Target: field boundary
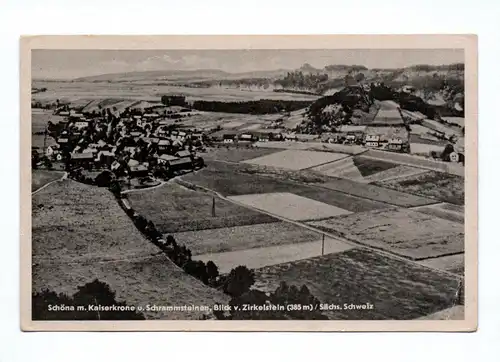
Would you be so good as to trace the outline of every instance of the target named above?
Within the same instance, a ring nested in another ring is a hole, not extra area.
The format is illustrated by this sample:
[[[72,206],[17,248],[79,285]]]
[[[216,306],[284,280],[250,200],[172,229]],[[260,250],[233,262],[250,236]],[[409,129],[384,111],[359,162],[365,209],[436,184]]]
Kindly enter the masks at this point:
[[[309,167],[298,170],[299,171],[306,170],[310,170],[314,168],[323,166],[325,165],[337,163],[337,162],[345,160],[349,158],[353,158],[356,156],[352,155],[346,155],[346,156],[336,160],[319,164],[314,166]]]
[[[381,248],[371,246],[361,243],[324,231],[313,226],[308,225],[300,221],[291,220],[275,214],[255,208],[253,207],[225,197],[221,195],[217,192],[204,187],[192,184],[188,181],[182,180],[182,182],[186,184],[186,188],[189,185],[194,188],[199,187],[215,194],[221,198],[236,204],[273,217],[277,219],[297,225],[327,236],[332,239],[357,247],[373,251],[383,256],[397,259],[417,266],[426,268],[442,274],[450,276],[458,280],[463,280],[463,276],[458,275],[450,272],[418,263],[426,259],[417,261],[404,257]]]

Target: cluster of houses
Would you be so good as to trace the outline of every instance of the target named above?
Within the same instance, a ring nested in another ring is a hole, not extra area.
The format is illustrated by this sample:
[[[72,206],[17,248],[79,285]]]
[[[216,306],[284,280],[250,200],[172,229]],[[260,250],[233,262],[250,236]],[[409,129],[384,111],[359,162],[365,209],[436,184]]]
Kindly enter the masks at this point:
[[[171,119],[162,119],[158,113],[130,114],[114,114],[108,110],[99,113],[85,114],[71,110],[57,113],[65,118],[48,130],[57,141],[45,148],[45,156],[55,161],[65,162],[68,168],[82,167],[89,170],[108,169],[114,172],[117,176],[124,175],[131,177],[144,177],[151,174],[162,175],[170,175],[190,171],[203,166],[203,159],[196,155],[196,151],[203,148],[203,134],[192,129],[181,130],[173,128]]]

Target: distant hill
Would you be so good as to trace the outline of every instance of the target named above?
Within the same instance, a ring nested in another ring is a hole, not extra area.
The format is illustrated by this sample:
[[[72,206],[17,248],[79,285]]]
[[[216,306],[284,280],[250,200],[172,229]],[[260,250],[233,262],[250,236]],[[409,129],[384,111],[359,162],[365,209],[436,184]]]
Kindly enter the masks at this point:
[[[283,69],[264,71],[256,71],[237,73],[231,73],[215,69],[201,69],[199,70],[175,70],[153,71],[146,71],[119,73],[115,73],[84,77],[77,78],[72,81],[77,82],[134,82],[139,81],[144,82],[149,81],[153,82],[166,81],[182,81],[219,80],[234,79],[253,78],[276,78],[284,75],[288,71]]]

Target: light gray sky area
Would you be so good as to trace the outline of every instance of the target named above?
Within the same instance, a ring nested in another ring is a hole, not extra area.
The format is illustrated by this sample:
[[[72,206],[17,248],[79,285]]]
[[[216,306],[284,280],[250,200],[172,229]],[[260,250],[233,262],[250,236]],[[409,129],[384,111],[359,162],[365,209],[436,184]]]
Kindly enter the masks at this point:
[[[314,50],[305,50],[32,50],[32,77],[36,79],[69,79],[87,76],[114,73],[159,70],[178,70],[217,69],[232,73],[255,71],[283,69],[297,69],[306,62],[317,68],[322,68],[327,65],[345,64],[350,65],[363,65],[369,68],[399,68],[417,64],[439,65],[464,62],[464,51],[460,49],[388,49]]]

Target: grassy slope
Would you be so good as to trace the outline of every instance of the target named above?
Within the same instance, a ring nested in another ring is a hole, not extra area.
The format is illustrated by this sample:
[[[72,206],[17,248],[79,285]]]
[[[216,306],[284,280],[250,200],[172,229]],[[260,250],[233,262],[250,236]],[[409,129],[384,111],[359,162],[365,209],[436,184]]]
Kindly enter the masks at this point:
[[[156,225],[160,231],[167,233],[194,230],[198,230],[256,224],[277,221],[273,218],[215,197],[215,217],[212,216],[212,210],[213,196],[207,193],[189,190],[177,184],[170,183],[154,189],[131,193],[128,196],[131,206],[138,212]]]
[[[58,292],[73,293],[78,286],[97,278],[107,283],[116,291],[118,299],[134,305],[153,303],[161,305],[178,305],[191,304],[204,305],[226,300],[225,296],[187,275],[163,255],[157,255],[159,250],[141,235],[114,199],[109,191],[67,180],[59,184],[52,185],[41,191],[33,197],[33,224],[32,237],[33,259],[33,289],[51,288]],[[200,312],[171,312],[152,312],[146,314],[147,318],[156,319],[194,319],[200,316]]]
[[[32,192],[42,187],[46,184],[53,181],[60,179],[63,175],[63,172],[43,170],[33,170],[32,173],[32,181],[31,188]]]
[[[433,171],[424,174],[402,178],[395,180],[391,180],[384,182],[378,182],[375,184],[385,187],[396,190],[409,192],[440,200],[454,204],[460,205],[464,205],[465,189],[464,178],[449,174]]]
[[[209,150],[207,154],[203,154],[203,158],[207,161],[211,161],[215,160],[233,162],[238,162],[255,158],[278,152],[276,149],[256,148],[236,148],[232,147],[230,148],[220,147],[222,148],[213,148]]]
[[[281,280],[299,286],[306,284],[314,295],[323,303],[332,303],[337,304],[352,303],[356,304],[373,303],[374,310],[343,310],[326,313],[331,319],[412,319],[436,312],[452,306],[458,283],[456,279],[433,272],[428,269],[412,265],[395,259],[384,257],[370,251],[359,249],[353,249],[345,252],[262,268],[256,271],[258,284],[263,287],[271,289],[275,288]]]

